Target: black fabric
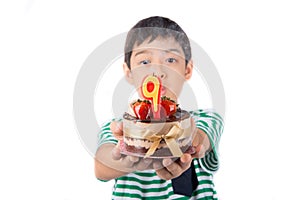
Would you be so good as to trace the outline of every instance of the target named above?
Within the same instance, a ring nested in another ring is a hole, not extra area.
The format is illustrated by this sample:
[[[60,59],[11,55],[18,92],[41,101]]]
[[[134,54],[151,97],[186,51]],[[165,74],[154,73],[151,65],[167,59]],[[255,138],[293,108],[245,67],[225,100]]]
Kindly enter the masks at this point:
[[[191,197],[193,192],[197,187],[199,183],[197,177],[195,170],[195,168],[193,162],[191,163],[191,167],[183,173],[178,177],[171,180],[174,193],[174,194],[178,194],[187,196]]]

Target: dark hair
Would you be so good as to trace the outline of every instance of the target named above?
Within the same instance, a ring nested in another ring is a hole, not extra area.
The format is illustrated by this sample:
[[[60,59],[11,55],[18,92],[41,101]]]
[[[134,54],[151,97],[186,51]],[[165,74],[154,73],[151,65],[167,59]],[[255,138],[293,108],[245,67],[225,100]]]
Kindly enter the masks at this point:
[[[186,34],[179,25],[175,22],[167,18],[158,16],[153,16],[155,17],[150,17],[142,20],[138,22],[135,26],[131,28],[127,35],[125,46],[125,56],[124,60],[130,70],[130,60],[132,53],[133,46],[136,44],[139,45],[151,36],[149,43],[156,39],[159,36],[163,38],[173,37],[179,44],[182,48],[185,56],[186,64],[190,61],[191,57],[191,49],[189,40]]]

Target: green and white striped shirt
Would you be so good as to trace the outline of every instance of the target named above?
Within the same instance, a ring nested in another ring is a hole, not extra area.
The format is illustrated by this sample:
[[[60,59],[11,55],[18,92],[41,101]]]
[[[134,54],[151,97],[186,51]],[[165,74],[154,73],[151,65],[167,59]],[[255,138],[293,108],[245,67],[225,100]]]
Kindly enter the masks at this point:
[[[197,110],[190,112],[195,121],[197,127],[205,132],[209,137],[212,149],[204,158],[198,159],[194,159],[193,161],[198,179],[199,184],[195,191],[193,192],[192,197],[187,197],[182,195],[174,194],[173,191],[171,180],[163,180],[159,178],[154,170],[137,171],[115,179],[115,183],[112,195],[112,199],[157,199],[161,200],[166,199],[178,199],[182,200],[189,199],[198,199],[205,200],[218,199],[214,186],[213,179],[213,173],[217,171],[219,167],[218,154],[218,146],[221,135],[223,131],[223,118],[212,110]],[[105,143],[117,143],[117,141],[114,137],[110,129],[110,121],[102,127],[98,137],[98,146],[99,146]]]

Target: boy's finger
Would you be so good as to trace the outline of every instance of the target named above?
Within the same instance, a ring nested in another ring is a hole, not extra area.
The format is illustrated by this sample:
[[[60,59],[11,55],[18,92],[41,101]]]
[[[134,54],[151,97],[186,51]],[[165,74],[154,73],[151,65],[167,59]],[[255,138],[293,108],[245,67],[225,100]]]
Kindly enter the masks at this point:
[[[132,156],[126,156],[122,159],[122,163],[124,163],[124,165],[128,168],[134,167],[133,166],[139,159],[139,158]]]
[[[142,159],[141,161],[136,164],[135,168],[140,171],[147,169],[152,162],[152,160],[150,159],[145,158],[147,159]]]
[[[115,121],[111,122],[110,127],[110,128],[115,137],[120,140],[121,139],[123,138],[123,126],[122,122],[118,122]]]
[[[192,158],[193,157],[189,154],[186,153],[184,154],[180,157],[180,161],[183,163],[187,163],[191,162]]]
[[[165,168],[161,168],[156,170],[156,174],[162,179],[165,180],[169,180],[173,178],[174,178],[172,174]]]
[[[156,170],[162,169],[163,167],[162,162],[160,161],[157,161],[153,162],[153,168]]]
[[[202,146],[203,145],[197,145],[199,146],[195,146],[195,151],[192,155],[193,158],[200,158],[198,157],[200,150],[201,152]]]
[[[130,161],[133,163],[135,163],[139,161],[139,158],[135,156],[128,156]]]
[[[110,125],[111,130],[114,132],[123,132],[123,123],[122,122],[112,121]]]
[[[181,165],[176,162],[174,162],[171,164],[167,163],[167,167],[166,165],[165,167],[167,170],[172,176],[174,178],[180,175],[183,171],[183,169]],[[164,164],[165,166],[165,163]]]
[[[199,147],[198,145],[194,154],[192,154],[192,158],[203,158],[205,155],[205,149],[203,145],[199,145]]]
[[[121,152],[119,146],[119,142],[112,150],[112,157],[114,160],[118,160],[122,157]]]
[[[163,163],[162,161],[164,167],[167,167],[173,163],[175,163],[169,158],[163,159]]]

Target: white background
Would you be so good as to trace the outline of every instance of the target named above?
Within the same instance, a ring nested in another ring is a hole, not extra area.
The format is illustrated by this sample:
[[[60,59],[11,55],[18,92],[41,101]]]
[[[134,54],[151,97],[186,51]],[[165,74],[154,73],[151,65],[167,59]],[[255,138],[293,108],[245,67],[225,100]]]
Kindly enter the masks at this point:
[[[89,54],[100,44],[114,35],[127,31],[140,19],[155,15],[167,16],[179,23],[189,36],[207,52],[215,64],[222,78],[226,95],[226,124],[220,147],[221,159],[221,168],[215,176],[215,185],[222,200],[259,199],[300,199],[299,188],[300,169],[299,156],[299,95],[299,56],[300,50],[299,7],[296,1],[196,1],[161,1],[100,1],[0,1],[0,135],[0,182],[1,186],[0,199],[62,199],[66,200],[97,199],[109,199],[113,182],[101,183],[95,179],[93,169],[93,159],[82,145],[76,131],[72,110],[72,98],[75,81],[82,64]]]

